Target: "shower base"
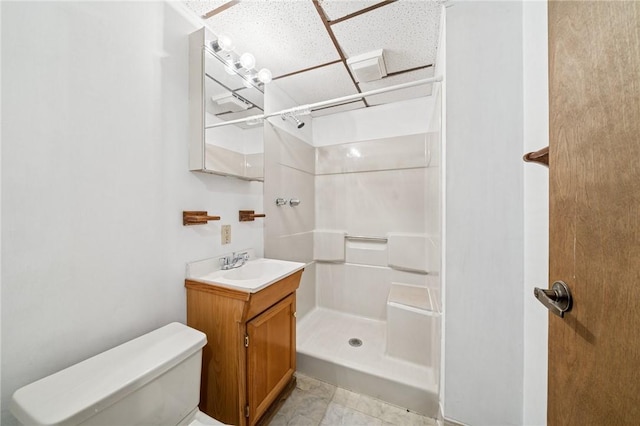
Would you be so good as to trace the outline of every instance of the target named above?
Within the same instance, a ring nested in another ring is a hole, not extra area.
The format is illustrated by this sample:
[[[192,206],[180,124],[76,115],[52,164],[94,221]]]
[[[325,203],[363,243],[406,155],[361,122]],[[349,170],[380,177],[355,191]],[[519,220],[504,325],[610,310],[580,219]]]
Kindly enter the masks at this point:
[[[352,391],[370,396],[430,417],[436,417],[438,412],[438,377],[434,369],[385,355],[386,337],[386,322],[351,315],[323,308],[316,308],[298,321],[297,328],[297,368],[301,373]],[[361,346],[351,346],[348,341],[354,337],[363,341]]]

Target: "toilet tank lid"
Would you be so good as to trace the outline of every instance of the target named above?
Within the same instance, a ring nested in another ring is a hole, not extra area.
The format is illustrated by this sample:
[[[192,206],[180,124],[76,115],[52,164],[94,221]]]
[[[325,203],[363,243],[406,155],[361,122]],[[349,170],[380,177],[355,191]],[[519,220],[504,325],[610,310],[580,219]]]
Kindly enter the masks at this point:
[[[163,327],[25,386],[14,393],[9,410],[24,424],[33,425],[77,424],[106,408],[166,372],[200,350],[206,343],[206,334],[179,323],[172,323]]]

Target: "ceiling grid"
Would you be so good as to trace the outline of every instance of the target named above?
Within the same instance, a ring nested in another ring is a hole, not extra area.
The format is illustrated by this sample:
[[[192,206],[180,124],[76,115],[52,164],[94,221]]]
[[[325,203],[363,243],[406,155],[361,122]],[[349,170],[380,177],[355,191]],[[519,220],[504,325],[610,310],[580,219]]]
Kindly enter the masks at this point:
[[[214,33],[230,35],[236,42],[236,50],[254,52],[258,66],[271,69],[277,84],[297,102],[302,105],[326,99],[356,94],[379,88],[433,76],[439,32],[440,4],[438,0],[191,0],[183,3],[200,16]],[[382,48],[388,76],[374,82],[358,82],[346,59]],[[432,86],[426,85],[322,109],[313,115],[320,115],[429,95]]]

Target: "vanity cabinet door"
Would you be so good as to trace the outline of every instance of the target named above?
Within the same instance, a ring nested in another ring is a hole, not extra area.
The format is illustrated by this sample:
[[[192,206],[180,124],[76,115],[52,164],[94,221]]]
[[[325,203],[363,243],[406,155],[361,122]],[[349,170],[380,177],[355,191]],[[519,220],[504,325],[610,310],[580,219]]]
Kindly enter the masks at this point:
[[[292,378],[296,367],[296,353],[295,292],[288,296],[247,323],[248,346],[247,351],[247,384],[249,415],[249,425],[254,425]]]

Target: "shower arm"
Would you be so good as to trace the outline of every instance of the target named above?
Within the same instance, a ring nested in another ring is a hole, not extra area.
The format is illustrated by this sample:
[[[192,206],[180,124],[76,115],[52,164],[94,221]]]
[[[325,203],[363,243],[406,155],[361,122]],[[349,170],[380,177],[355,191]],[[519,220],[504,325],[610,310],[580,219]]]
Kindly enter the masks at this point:
[[[430,78],[418,80],[410,82],[364,92],[309,104],[292,108],[286,109],[271,113],[251,116],[239,119],[212,124],[204,127],[207,129],[219,127],[227,125],[242,123],[249,121],[290,114],[301,115],[308,115],[315,109],[350,101],[388,92],[417,86],[427,84],[440,82],[443,80],[442,76],[439,76]]]

